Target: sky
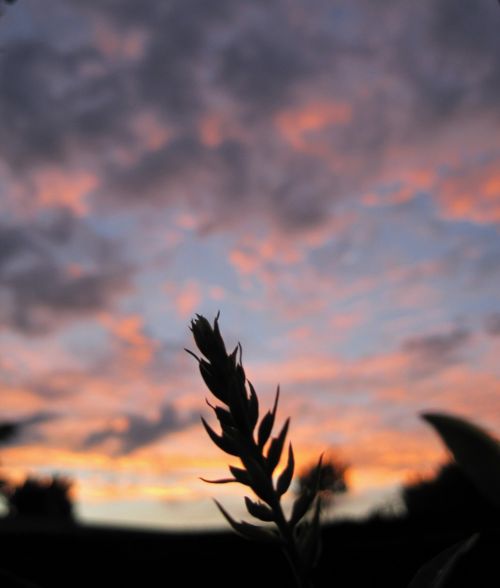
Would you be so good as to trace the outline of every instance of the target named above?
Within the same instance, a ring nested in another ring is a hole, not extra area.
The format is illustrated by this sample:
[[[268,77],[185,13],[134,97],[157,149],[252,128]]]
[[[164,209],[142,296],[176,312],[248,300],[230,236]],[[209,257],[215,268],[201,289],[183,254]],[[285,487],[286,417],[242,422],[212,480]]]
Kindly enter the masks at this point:
[[[358,513],[386,502],[398,486],[429,472],[447,458],[441,443],[419,416],[422,411],[442,411],[468,417],[494,433],[500,431],[500,72],[500,7],[495,0],[382,1],[300,0],[86,0],[21,0],[4,8],[0,28],[0,419],[22,422],[21,434],[0,452],[2,473],[20,480],[28,474],[62,474],[73,478],[78,515],[85,521],[177,528],[225,526],[211,498],[217,496],[236,517],[244,515],[241,488],[208,486],[198,479],[227,476],[227,459],[206,437],[199,416],[211,417],[196,364],[183,348],[195,349],[188,326],[196,312],[213,319],[220,309],[220,327],[229,347],[241,341],[245,368],[264,406],[271,405],[277,383],[281,384],[280,420],[291,416],[290,436],[301,468],[326,449],[349,463],[350,495],[339,503],[339,511]]]

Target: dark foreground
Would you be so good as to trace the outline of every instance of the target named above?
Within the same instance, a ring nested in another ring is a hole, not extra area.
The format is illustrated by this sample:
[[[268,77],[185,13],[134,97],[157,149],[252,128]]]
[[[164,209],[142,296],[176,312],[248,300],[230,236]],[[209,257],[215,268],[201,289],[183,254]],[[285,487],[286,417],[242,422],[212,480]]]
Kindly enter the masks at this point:
[[[283,557],[278,548],[250,543],[230,533],[178,534],[77,526],[54,526],[0,522],[0,570],[14,576],[20,576],[42,588],[125,587],[214,586],[218,588],[251,586],[260,588],[293,586]],[[316,588],[329,587],[404,588],[422,564],[453,543],[467,537],[470,533],[448,532],[432,529],[411,528],[399,521],[376,521],[365,524],[344,522],[325,528],[323,553],[316,577]],[[454,585],[478,588],[500,586],[498,537],[490,532],[459,571]],[[0,576],[0,588],[17,587],[15,580]]]

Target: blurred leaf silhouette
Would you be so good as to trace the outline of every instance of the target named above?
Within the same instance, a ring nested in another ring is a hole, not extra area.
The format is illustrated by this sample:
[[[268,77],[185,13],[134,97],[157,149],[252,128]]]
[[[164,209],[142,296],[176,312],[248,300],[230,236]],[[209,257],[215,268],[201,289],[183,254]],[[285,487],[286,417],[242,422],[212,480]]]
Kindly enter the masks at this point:
[[[237,482],[252,489],[259,501],[246,496],[245,503],[249,514],[260,521],[275,524],[271,527],[235,521],[220,504],[216,503],[221,512],[233,529],[247,539],[280,544],[290,564],[297,586],[303,588],[311,586],[311,573],[318,559],[320,547],[320,502],[318,498],[322,458],[314,469],[308,484],[296,499],[289,520],[285,517],[281,504],[281,497],[289,490],[294,472],[294,455],[291,442],[288,446],[286,464],[275,480],[273,477],[281,459],[288,431],[290,419],[286,420],[277,436],[272,437],[272,430],[275,423],[279,398],[278,387],[273,407],[260,419],[258,397],[253,386],[247,379],[242,363],[242,349],[239,344],[229,355],[219,329],[217,316],[212,326],[204,316],[198,315],[190,324],[196,345],[204,357],[200,358],[188,350],[197,360],[202,378],[213,395],[222,405],[213,405],[207,401],[214,412],[222,431],[218,435],[202,417],[203,426],[214,444],[229,455],[239,458],[243,467],[228,466],[232,477],[207,482],[218,484]],[[314,512],[310,520],[305,520],[305,515],[312,507]]]
[[[497,512],[495,518],[498,523],[498,509],[500,505],[500,447],[499,442],[480,427],[465,419],[452,415],[437,413],[426,413],[421,416],[425,421],[432,425],[439,435],[468,479]],[[453,573],[460,561],[467,557],[469,553],[473,551],[481,535],[477,533],[465,541],[447,550],[422,567],[419,571],[410,585],[410,588],[448,588],[453,586]],[[454,471],[449,469],[444,477],[449,477],[449,471]],[[498,576],[493,583],[498,585]]]
[[[500,443],[480,427],[464,419],[450,415],[428,413],[421,416],[433,426],[464,472],[476,486],[480,492],[498,508],[500,508]]]

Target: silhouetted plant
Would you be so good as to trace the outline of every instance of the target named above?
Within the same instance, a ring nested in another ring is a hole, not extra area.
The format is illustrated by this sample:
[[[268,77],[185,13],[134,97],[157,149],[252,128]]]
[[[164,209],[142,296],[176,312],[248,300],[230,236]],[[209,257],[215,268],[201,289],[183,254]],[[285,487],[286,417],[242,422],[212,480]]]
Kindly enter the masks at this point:
[[[277,478],[273,478],[284,448],[290,420],[286,420],[277,436],[271,437],[276,418],[279,396],[278,386],[273,408],[260,419],[258,398],[254,387],[246,378],[242,363],[242,350],[239,344],[232,353],[227,353],[225,344],[220,332],[217,315],[213,327],[205,317],[198,315],[190,324],[196,345],[204,357],[199,357],[189,351],[197,360],[202,378],[213,395],[222,405],[214,405],[206,401],[213,410],[221,428],[221,434],[217,434],[202,417],[202,422],[211,440],[224,452],[241,460],[242,467],[228,466],[232,477],[208,482],[218,484],[237,482],[250,488],[260,500],[256,501],[249,497],[245,497],[246,507],[251,516],[272,526],[255,525],[244,521],[238,522],[216,501],[218,508],[234,530],[247,539],[275,543],[281,546],[290,564],[297,586],[303,588],[311,586],[311,572],[319,557],[320,543],[320,503],[318,495],[322,463],[320,459],[310,482],[295,500],[290,517],[286,519],[281,502],[282,496],[288,491],[294,474],[294,455],[291,442],[288,446],[287,464]],[[311,508],[313,513],[309,520],[305,516]]]
[[[73,506],[70,494],[71,484],[69,480],[57,477],[45,479],[29,478],[22,483],[14,486],[7,484],[0,490],[6,497],[9,510],[9,516],[13,518],[48,518],[61,521],[73,521]]]
[[[498,441],[478,426],[464,419],[451,415],[430,413],[422,415],[424,419],[433,426],[445,444],[464,473],[485,499],[489,501],[494,509],[500,510],[500,445]],[[476,546],[480,537],[480,533],[475,533],[468,539],[458,543],[439,555],[421,568],[408,588],[448,588],[453,586],[453,574],[458,565]],[[498,577],[494,583],[498,585]],[[478,577],[482,571],[478,570]]]

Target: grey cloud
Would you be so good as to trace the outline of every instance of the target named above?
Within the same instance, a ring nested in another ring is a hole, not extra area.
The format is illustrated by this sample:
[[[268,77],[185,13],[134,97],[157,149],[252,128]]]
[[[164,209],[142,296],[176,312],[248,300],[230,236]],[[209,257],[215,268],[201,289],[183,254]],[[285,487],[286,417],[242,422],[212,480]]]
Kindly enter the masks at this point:
[[[495,337],[500,336],[500,312],[496,312],[498,313],[493,313],[488,316],[485,321],[485,329],[486,333],[490,335]]]
[[[337,201],[363,191],[384,164],[386,152],[396,152],[399,142],[424,141],[430,128],[437,133],[441,122],[457,121],[463,109],[484,108],[486,113],[497,111],[497,101],[493,100],[500,78],[496,65],[499,48],[497,8],[482,0],[469,12],[466,3],[443,0],[435,6],[429,1],[409,9],[395,2],[350,4],[314,0],[305,8],[302,2],[255,2],[187,0],[167,2],[119,0],[79,2],[74,0],[65,8],[88,17],[88,25],[111,25],[119,39],[135,32],[144,33],[144,49],[132,60],[123,55],[106,55],[90,36],[78,43],[58,45],[49,38],[8,43],[0,62],[2,136],[0,155],[21,183],[46,162],[58,165],[82,161],[100,177],[101,186],[93,201],[96,207],[127,207],[131,205],[168,204],[175,198],[188,198],[193,207],[210,209],[212,227],[225,226],[229,217],[271,213],[278,224],[291,231],[322,222]],[[321,145],[349,161],[337,174],[328,160],[296,151],[279,137],[273,115],[288,107],[299,107],[309,100],[349,101],[354,121],[320,131]],[[156,151],[142,152],[132,122],[139,112],[151,112],[170,133],[169,143]],[[198,134],[199,122],[212,111],[223,112],[229,126],[245,130],[215,147],[203,145]],[[117,163],[116,151],[130,149],[134,154],[133,163]]]
[[[483,0],[477,2],[448,0],[442,0],[438,3],[422,4],[425,15],[417,10],[418,19],[404,21],[399,42],[399,72],[411,85],[419,120],[426,131],[430,125],[457,120],[469,111],[499,113],[497,96],[500,89],[500,73],[498,66],[500,14],[496,3]]]
[[[45,438],[38,426],[61,418],[60,414],[48,411],[40,411],[11,423],[15,426],[15,433],[8,442],[9,445],[24,445],[35,442],[39,442]]]
[[[448,333],[439,333],[410,338],[403,342],[400,349],[409,356],[412,362],[412,369],[413,375],[424,377],[435,373],[453,364],[460,363],[464,352],[471,338],[471,333],[467,330],[463,328],[457,328]]]
[[[113,136],[116,142],[124,139],[122,119],[127,94],[122,81],[115,75],[87,76],[84,72],[101,67],[98,54],[92,47],[65,52],[51,47],[45,43],[34,41],[23,41],[8,45],[0,63],[0,83],[2,87],[0,98],[0,113],[2,120],[2,158],[14,171],[19,172],[47,162],[56,165],[67,162],[76,144],[87,152],[106,146],[108,135]]]
[[[140,448],[148,445],[170,434],[184,429],[188,427],[200,418],[196,415],[192,414],[182,418],[178,413],[175,407],[171,404],[167,404],[162,407],[159,418],[156,420],[152,421],[138,415],[131,415],[127,416],[127,428],[123,431],[118,431],[113,428],[108,428],[96,431],[87,437],[84,443],[84,448],[88,449],[92,447],[97,446],[111,439],[115,439],[120,442],[120,454],[128,454]]]
[[[300,43],[296,42],[285,27],[280,30],[275,29],[274,34],[270,35],[268,30],[261,28],[240,34],[228,44],[221,53],[218,69],[219,79],[246,107],[261,117],[288,102],[294,86],[300,82],[310,73],[311,67],[306,58],[306,48]]]
[[[109,307],[115,297],[127,288],[130,270],[124,263],[112,243],[80,225],[73,217],[64,213],[49,223],[8,225],[0,225],[0,325],[27,333],[43,333],[58,326],[62,321],[83,316]],[[71,271],[72,264],[76,264],[76,271]]]

